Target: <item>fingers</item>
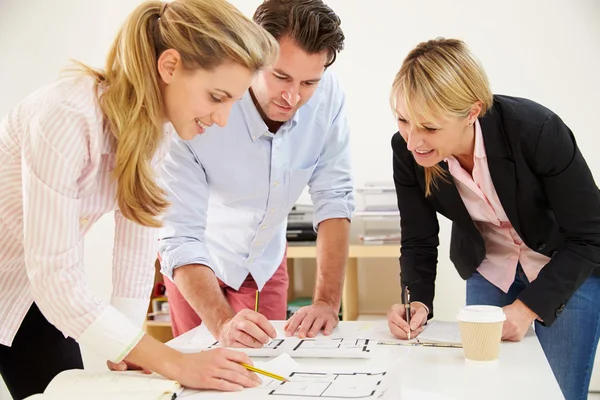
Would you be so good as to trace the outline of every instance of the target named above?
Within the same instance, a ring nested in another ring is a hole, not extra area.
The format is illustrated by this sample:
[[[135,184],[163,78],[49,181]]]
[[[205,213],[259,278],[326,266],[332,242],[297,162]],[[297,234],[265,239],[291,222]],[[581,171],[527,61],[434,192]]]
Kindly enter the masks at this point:
[[[259,348],[263,347],[263,343],[259,341],[250,335],[243,331],[239,330],[235,330],[232,334],[231,338],[230,343],[226,344],[226,347],[245,348]]]
[[[115,371],[126,371],[128,367],[124,361],[122,361],[118,363],[114,363],[110,361],[107,361],[107,365],[110,370]]]
[[[326,305],[313,306],[303,307],[287,321],[285,329],[287,336],[296,335],[302,339],[306,337],[315,337],[323,329],[327,330],[323,333],[327,335],[331,334],[338,322],[337,317],[332,308]]]
[[[415,331],[419,327],[423,326],[427,319],[427,312],[424,307],[419,307],[416,311],[411,310],[411,321],[410,326],[411,330]]]
[[[508,321],[505,321],[502,328],[502,334],[501,339],[506,341],[509,336],[510,331]]]
[[[270,338],[277,338],[277,333],[275,329],[265,316],[259,313],[255,312],[251,310],[244,310],[243,315],[246,319],[250,321],[260,330],[259,337],[252,334],[255,338],[265,344],[269,342]],[[262,337],[265,340],[261,340]]]
[[[314,338],[320,331],[324,326],[325,324],[326,318],[322,317],[317,317],[313,322],[307,333],[307,337],[312,338]]]
[[[231,383],[227,381],[222,379],[217,378],[215,379],[211,379],[209,384],[207,385],[207,389],[209,389],[226,392],[234,392],[243,390],[243,386],[237,384]]]
[[[315,321],[316,317],[312,314],[308,313],[303,320],[298,329],[298,330],[297,334],[298,338],[302,339],[306,338],[307,334],[307,333],[310,329]]]
[[[115,371],[137,370],[141,369],[144,374],[152,374],[152,371],[149,370],[145,368],[142,368],[134,364],[124,361],[122,361],[118,363],[114,363],[110,361],[107,361],[107,365],[110,370]]]
[[[524,336],[526,332],[521,332],[517,324],[507,319],[503,325],[502,331],[502,335],[501,339],[507,341],[519,342]]]
[[[331,319],[327,319],[326,322],[323,332],[324,335],[330,335],[337,324],[337,319],[333,318],[329,318]]]
[[[395,337],[400,339],[405,340],[409,337],[407,331],[401,328],[395,323],[390,320],[388,320],[388,326],[390,330],[390,333]]]
[[[243,363],[252,366],[254,365],[253,362],[250,357],[246,354],[242,352],[233,350],[223,349],[219,349],[216,351],[219,351],[221,355],[227,359],[228,360],[237,363]]]
[[[291,336],[295,334],[298,328],[306,315],[306,310],[302,308],[297,312],[289,319],[285,329],[286,336]]]
[[[405,313],[403,305],[398,304],[394,304],[388,312],[388,321],[394,324],[398,327],[406,332],[409,332],[409,327],[404,317]]]
[[[220,379],[224,379],[234,384],[246,387],[254,387],[260,384],[261,380],[253,373],[245,368],[242,363],[252,366],[253,364],[250,358],[246,354],[236,351],[224,349],[219,349],[219,356],[223,357],[220,366],[220,371],[218,376]]]
[[[426,327],[422,326],[414,330],[411,330],[411,338],[416,338],[419,334],[423,332],[425,328]]]
[[[291,319],[292,320],[294,316],[292,314],[292,318],[291,316],[288,320],[287,319],[284,325],[284,331],[288,331],[287,330],[290,324]]]
[[[219,378],[227,380],[232,383],[240,385],[244,387],[254,387],[261,384],[261,380],[252,372],[248,370],[240,364],[233,362],[229,361],[225,361],[225,363],[220,371]]]
[[[243,373],[239,373],[235,371],[227,369],[220,369],[216,377],[223,380],[227,381],[235,386],[239,386],[243,388],[249,388],[259,386],[260,382],[257,377],[253,378],[246,374],[251,374],[248,370]]]
[[[229,323],[230,327],[222,340],[223,345],[229,347],[242,347],[259,348],[270,341],[270,337],[276,337],[276,332],[274,328],[264,316],[251,310],[243,310],[234,317]]]
[[[404,307],[399,304],[394,304],[388,312],[388,326],[391,334],[400,339],[408,340],[409,327],[407,323],[404,319]]]
[[[427,319],[427,313],[424,307],[417,307],[411,310],[411,322],[410,327],[404,318],[405,316],[405,309],[403,305],[399,304],[394,304],[388,312],[388,326],[391,334],[400,339],[407,340],[409,337],[408,335],[410,331],[410,338],[414,338],[424,331],[424,324]]]

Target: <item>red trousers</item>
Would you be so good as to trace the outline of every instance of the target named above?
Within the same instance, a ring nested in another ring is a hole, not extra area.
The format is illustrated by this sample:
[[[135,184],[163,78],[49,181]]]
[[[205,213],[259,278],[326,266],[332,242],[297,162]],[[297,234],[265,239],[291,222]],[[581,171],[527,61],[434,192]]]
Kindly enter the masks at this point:
[[[283,260],[273,276],[267,281],[260,294],[258,311],[270,320],[285,320],[287,315],[287,298],[289,282],[287,270],[286,254],[284,254]],[[165,279],[164,281],[166,288],[171,316],[172,329],[174,338],[200,325],[202,321],[199,316],[188,303],[172,281]],[[235,290],[219,280],[220,286],[223,294],[233,310],[237,313],[243,309],[254,309],[257,285],[250,273],[239,289]]]

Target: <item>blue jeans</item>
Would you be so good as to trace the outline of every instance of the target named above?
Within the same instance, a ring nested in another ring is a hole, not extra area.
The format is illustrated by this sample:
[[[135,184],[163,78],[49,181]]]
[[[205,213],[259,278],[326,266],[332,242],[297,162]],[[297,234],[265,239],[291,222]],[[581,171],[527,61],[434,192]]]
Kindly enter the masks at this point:
[[[534,328],[540,343],[566,400],[582,400],[587,399],[592,369],[600,335],[600,277],[590,276],[571,298],[565,308],[560,315],[550,327],[545,327],[536,320]],[[530,283],[519,264],[515,279],[507,294],[499,289],[476,271],[467,281],[467,305],[494,305],[502,307],[513,303],[521,292]]]

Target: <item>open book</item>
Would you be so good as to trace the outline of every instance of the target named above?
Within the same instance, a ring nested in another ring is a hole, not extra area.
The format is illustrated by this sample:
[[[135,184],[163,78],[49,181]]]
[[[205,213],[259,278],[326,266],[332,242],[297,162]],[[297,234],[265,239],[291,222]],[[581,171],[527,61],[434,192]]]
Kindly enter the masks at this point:
[[[67,370],[57,375],[50,383],[43,394],[37,394],[29,397],[25,400],[96,400],[104,399],[119,400],[168,400],[175,399],[182,390],[181,386],[178,382],[166,379],[156,374],[144,374],[139,371],[131,371],[119,372],[115,371],[97,372],[91,372],[83,370]]]

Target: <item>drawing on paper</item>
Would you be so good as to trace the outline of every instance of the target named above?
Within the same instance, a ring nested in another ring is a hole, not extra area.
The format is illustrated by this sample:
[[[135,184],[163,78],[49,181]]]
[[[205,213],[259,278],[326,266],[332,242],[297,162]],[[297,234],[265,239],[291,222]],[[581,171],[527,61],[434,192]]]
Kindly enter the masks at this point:
[[[353,399],[368,398],[374,395],[378,387],[381,383],[386,372],[378,373],[332,373],[330,374],[322,373],[292,372],[289,376],[290,382],[285,382],[275,383],[275,380],[270,384],[278,384],[275,388],[269,392],[269,396],[290,396],[307,397],[330,398],[342,398]]]
[[[369,339],[354,339],[332,338],[327,340],[313,339],[303,339],[294,347],[293,351],[302,351],[311,349],[324,349],[333,350],[337,349],[344,350],[354,350],[367,353],[370,351],[368,347],[369,343]]]
[[[276,350],[285,343],[285,339],[273,339],[272,341],[267,344],[266,344],[261,348],[256,350],[268,349],[275,350]],[[218,341],[213,343],[207,348],[209,349],[216,348],[214,347],[219,347],[219,343]]]

